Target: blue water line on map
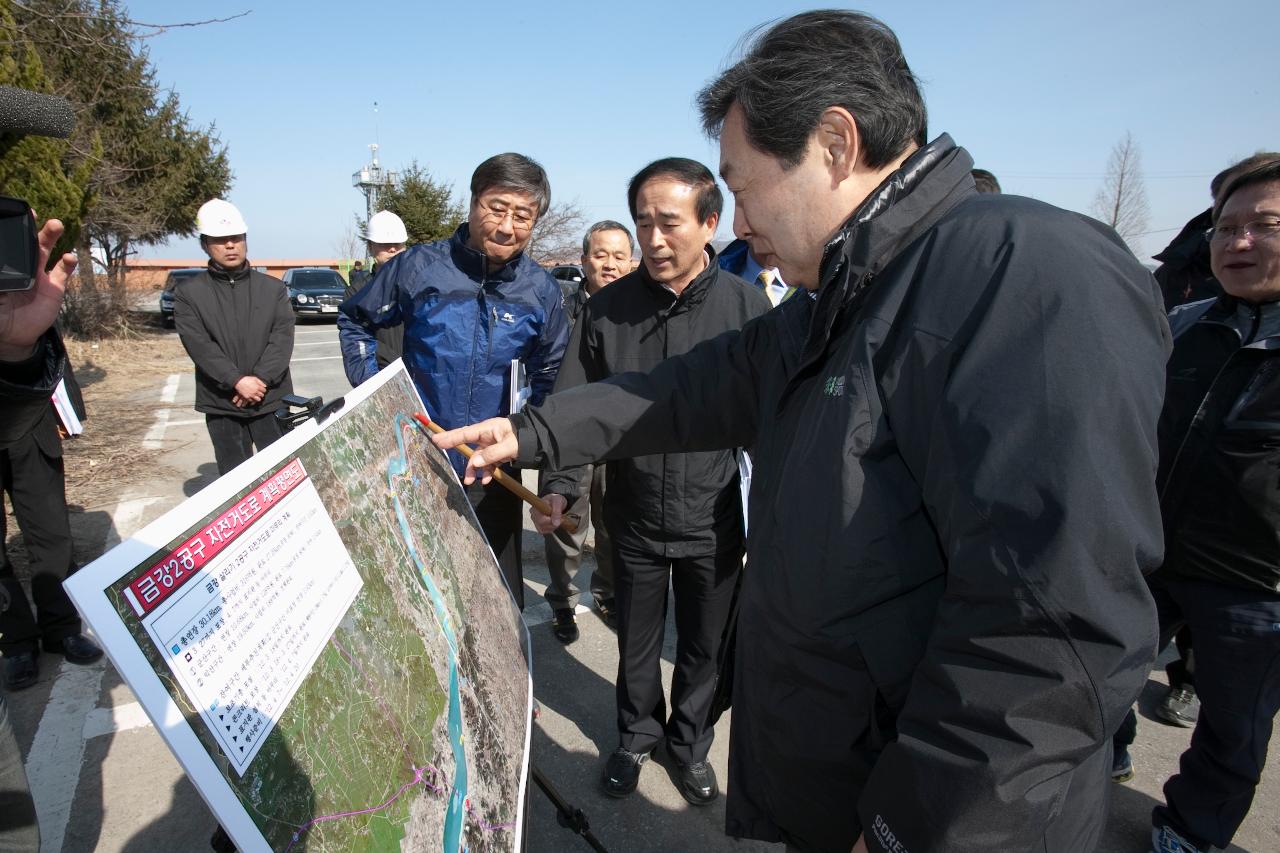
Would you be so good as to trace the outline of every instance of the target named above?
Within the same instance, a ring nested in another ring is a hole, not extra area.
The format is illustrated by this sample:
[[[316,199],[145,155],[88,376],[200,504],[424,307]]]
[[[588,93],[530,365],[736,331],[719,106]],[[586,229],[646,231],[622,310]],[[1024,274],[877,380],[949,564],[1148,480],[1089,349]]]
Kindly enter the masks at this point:
[[[408,467],[407,453],[403,438],[403,424],[417,424],[402,413],[398,413],[395,420],[396,426],[395,433],[401,457],[392,460],[388,467],[387,480],[402,535],[421,578],[431,597],[449,649],[450,676],[448,729],[452,745],[456,768],[444,829],[443,850],[447,853],[456,853],[460,848],[464,823],[468,780],[465,753],[462,743],[462,719],[457,660],[457,644],[443,596],[419,556],[399,499],[394,490],[394,478],[403,475]]]

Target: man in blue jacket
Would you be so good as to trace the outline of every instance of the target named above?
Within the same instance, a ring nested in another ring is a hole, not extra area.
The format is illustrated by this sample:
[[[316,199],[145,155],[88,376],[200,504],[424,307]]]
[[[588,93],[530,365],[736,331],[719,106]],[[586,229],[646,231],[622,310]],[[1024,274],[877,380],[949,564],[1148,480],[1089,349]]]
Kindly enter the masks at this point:
[[[450,428],[509,413],[511,362],[522,361],[535,405],[551,391],[569,337],[558,282],[524,253],[536,221],[550,205],[550,186],[540,164],[521,154],[504,153],[485,160],[472,174],[469,219],[448,239],[414,246],[391,259],[368,284],[341,306],[338,324],[347,376],[354,386],[377,373],[375,330],[404,323],[404,360],[433,421]],[[517,603],[523,608],[523,589],[520,553],[521,501],[497,484],[476,484],[467,487],[468,495]],[[466,468],[464,458],[452,451],[451,459],[459,474]]]

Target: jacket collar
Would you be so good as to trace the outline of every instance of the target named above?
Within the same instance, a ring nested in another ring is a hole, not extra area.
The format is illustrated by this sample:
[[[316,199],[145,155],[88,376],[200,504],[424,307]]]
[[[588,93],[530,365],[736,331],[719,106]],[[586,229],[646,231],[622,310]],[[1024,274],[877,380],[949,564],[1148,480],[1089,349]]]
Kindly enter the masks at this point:
[[[974,160],[945,133],[926,146],[916,151],[866,198],[824,250],[819,287],[811,326],[802,359],[801,370],[824,353],[835,323],[863,295],[876,276],[900,251],[932,227],[962,200],[977,193],[970,173]]]
[[[232,269],[228,269],[210,260],[207,265],[209,274],[214,280],[226,283],[234,283],[248,278],[252,270],[247,259],[239,267]]]
[[[469,234],[469,224],[463,221],[458,227],[450,239],[450,253],[455,266],[465,274],[479,282],[498,281],[508,282],[515,279],[518,267],[526,255],[523,251],[498,270],[492,272],[488,272],[486,255],[468,246]]]
[[[664,285],[653,279],[648,272],[643,260],[636,271],[647,289],[672,301],[672,306],[681,305],[690,307],[698,304],[705,300],[707,293],[720,271],[715,249],[708,243],[704,248],[708,262],[706,268],[694,278],[678,297]]]
[[[1186,223],[1179,233],[1163,251],[1151,257],[1173,269],[1197,268],[1206,272],[1210,272],[1209,245],[1204,238],[1204,233],[1212,224],[1212,209],[1207,209]]]

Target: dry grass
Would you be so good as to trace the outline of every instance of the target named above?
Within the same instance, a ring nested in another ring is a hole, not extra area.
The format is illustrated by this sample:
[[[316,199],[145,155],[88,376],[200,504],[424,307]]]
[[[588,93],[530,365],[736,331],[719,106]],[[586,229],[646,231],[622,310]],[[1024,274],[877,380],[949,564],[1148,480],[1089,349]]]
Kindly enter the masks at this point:
[[[143,327],[134,338],[97,341],[66,340],[69,357],[84,394],[88,418],[84,434],[65,443],[67,496],[69,502],[87,509],[111,509],[130,482],[136,482],[140,472],[154,473],[160,451],[143,449],[142,443],[161,405],[155,398],[156,377],[190,371],[190,362],[175,335]],[[180,407],[189,413],[189,403]]]

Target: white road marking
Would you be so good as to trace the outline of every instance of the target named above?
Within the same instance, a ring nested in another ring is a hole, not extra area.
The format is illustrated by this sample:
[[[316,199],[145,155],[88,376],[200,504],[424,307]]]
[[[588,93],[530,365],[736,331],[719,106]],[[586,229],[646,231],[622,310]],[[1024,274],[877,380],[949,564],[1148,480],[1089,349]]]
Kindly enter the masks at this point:
[[[295,343],[295,348],[301,346],[333,346],[339,343],[336,339],[311,342]]]
[[[175,402],[181,378],[181,374],[172,374],[167,378],[166,383],[161,393],[161,404],[171,405]]]
[[[96,704],[104,672],[103,663],[83,667],[62,662],[29,752],[26,770],[40,825],[41,852],[56,853],[61,850],[79,778],[85,747],[82,722]]]
[[[92,709],[84,720],[83,736],[86,740],[103,735],[151,726],[152,722],[139,703],[133,702],[112,707]]]
[[[180,420],[171,420],[167,422],[167,427],[175,427],[197,425],[203,425],[207,422],[204,417],[199,418]]]
[[[290,361],[292,363],[327,360],[341,360],[343,356],[339,355],[337,356],[315,357],[299,358],[295,358]]]
[[[531,628],[552,621],[553,617],[553,612],[550,604],[544,601],[538,604],[527,607],[521,615],[527,627]],[[589,607],[579,604],[574,612],[578,615],[592,612]]]
[[[163,437],[169,421],[170,411],[168,407],[175,402],[181,375],[174,374],[169,376],[160,396],[161,408],[156,410],[155,421],[144,437],[142,444],[143,449],[160,449]]]

